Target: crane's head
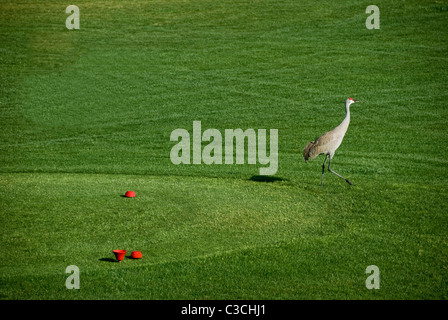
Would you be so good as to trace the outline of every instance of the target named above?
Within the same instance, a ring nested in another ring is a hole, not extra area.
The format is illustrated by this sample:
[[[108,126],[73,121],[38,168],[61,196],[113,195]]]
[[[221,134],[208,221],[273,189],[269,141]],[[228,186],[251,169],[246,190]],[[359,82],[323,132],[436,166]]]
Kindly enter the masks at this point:
[[[360,102],[359,100],[354,100],[354,99],[350,97],[350,98],[347,99],[345,103],[346,103],[347,106],[353,104],[351,103]]]

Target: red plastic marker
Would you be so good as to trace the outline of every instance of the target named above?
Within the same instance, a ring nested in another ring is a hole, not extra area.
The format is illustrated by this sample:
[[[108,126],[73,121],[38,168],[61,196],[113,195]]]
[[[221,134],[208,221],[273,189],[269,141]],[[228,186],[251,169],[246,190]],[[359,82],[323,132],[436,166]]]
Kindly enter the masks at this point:
[[[125,197],[135,197],[136,195],[134,191],[128,191],[125,193]]]
[[[125,255],[127,251],[125,250],[113,250],[113,252],[115,255],[116,259],[120,262],[123,260]]]
[[[131,255],[132,258],[134,259],[138,259],[142,258],[142,253],[139,251],[133,251]]]

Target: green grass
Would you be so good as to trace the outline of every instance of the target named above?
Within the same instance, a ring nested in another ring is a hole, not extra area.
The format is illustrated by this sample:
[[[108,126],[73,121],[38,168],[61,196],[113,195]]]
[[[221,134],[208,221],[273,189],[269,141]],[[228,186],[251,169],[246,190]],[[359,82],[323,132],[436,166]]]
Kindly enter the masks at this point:
[[[365,29],[367,1],[165,1],[83,1],[79,4],[82,29],[70,31],[65,28],[67,2],[2,1],[0,5],[1,77],[0,183],[1,221],[0,298],[6,299],[448,299],[447,181],[448,63],[448,1],[379,1],[381,30]],[[170,133],[179,127],[191,131],[194,120],[202,121],[202,129],[279,129],[279,169],[272,182],[258,181],[258,165],[172,165]],[[300,155],[304,145],[344,119],[344,100],[350,96],[363,102],[353,105],[350,128],[333,161],[332,168],[355,183],[352,187],[334,175],[326,174],[323,188],[319,184],[323,157],[306,164]],[[379,291],[365,288],[367,265],[377,265],[381,271]],[[66,290],[66,266],[79,266],[81,290]],[[113,262],[112,248],[141,251],[144,259]],[[136,199],[121,197],[127,189],[137,191]]]

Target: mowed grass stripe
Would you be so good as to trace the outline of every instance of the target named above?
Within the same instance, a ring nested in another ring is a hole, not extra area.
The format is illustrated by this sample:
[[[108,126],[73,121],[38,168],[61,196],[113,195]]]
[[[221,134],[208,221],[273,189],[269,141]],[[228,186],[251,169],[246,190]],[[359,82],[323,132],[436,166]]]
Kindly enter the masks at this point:
[[[4,177],[3,199],[4,207],[4,241],[15,247],[20,247],[18,240],[24,237],[29,244],[16,250],[37,251],[39,256],[58,252],[59,248],[47,249],[56,244],[87,250],[83,259],[91,260],[89,243],[94,247],[111,247],[103,252],[107,256],[113,245],[137,247],[146,244],[151,252],[151,262],[189,257],[188,250],[194,256],[246,245],[264,244],[294,237],[306,232],[317,216],[304,213],[314,211],[322,205],[317,201],[305,200],[305,195],[298,195],[285,186],[271,187],[267,183],[197,178],[124,176],[120,175],[17,174]],[[137,190],[137,198],[131,199],[122,197],[127,189]],[[34,223],[36,227],[34,231],[21,234],[22,228]],[[288,191],[290,201],[278,201],[278,195]],[[27,260],[31,264],[48,262]],[[190,249],[183,246],[188,243],[192,245]],[[15,240],[12,235],[16,234],[20,238]],[[5,254],[16,255],[17,251]],[[84,249],[79,243],[87,245]],[[178,245],[178,250],[172,250]]]

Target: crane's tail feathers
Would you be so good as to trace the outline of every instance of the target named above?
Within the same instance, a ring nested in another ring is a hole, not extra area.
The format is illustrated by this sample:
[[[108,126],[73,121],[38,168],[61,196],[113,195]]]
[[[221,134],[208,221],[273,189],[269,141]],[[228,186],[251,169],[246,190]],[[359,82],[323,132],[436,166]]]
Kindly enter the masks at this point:
[[[309,143],[308,143],[303,150],[303,156],[305,160],[305,162],[308,162],[308,160],[311,156],[310,154],[313,147],[314,147],[316,143],[317,142],[313,141]]]

